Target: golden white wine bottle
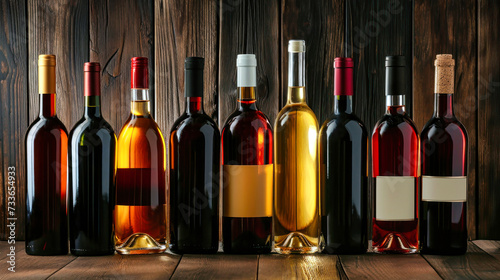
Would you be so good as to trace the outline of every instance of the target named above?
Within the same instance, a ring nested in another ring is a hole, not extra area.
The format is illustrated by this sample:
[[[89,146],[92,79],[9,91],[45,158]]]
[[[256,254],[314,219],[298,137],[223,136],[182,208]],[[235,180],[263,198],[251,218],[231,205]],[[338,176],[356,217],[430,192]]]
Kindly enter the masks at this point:
[[[275,250],[279,253],[285,254],[296,253],[312,253],[320,251],[320,229],[318,167],[318,150],[317,146],[318,124],[315,114],[306,104],[305,85],[305,40],[289,40],[288,92],[287,103],[277,116],[274,133],[275,141],[274,147],[275,155],[274,219],[274,234]]]

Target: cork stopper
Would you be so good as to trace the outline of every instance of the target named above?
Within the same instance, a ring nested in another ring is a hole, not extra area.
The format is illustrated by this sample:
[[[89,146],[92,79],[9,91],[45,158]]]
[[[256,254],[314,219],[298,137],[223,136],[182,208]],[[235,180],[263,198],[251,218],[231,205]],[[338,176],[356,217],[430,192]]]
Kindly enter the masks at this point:
[[[454,94],[454,68],[455,62],[451,54],[438,54],[434,63],[435,67],[435,88],[434,92],[440,94]]]

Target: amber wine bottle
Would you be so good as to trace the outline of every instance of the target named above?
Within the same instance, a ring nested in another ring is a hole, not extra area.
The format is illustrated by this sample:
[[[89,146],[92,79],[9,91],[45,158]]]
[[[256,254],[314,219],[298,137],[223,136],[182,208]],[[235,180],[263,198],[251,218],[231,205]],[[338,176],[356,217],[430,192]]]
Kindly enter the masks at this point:
[[[320,251],[320,226],[318,170],[318,124],[315,114],[306,104],[305,85],[305,42],[301,40],[290,40],[288,48],[289,54],[288,83],[288,91],[287,104],[279,113],[275,123],[275,142],[274,146],[275,164],[274,213],[274,234],[275,250],[279,253],[285,254],[296,253],[312,253]]]
[[[26,253],[30,255],[65,255],[68,251],[68,239],[66,207],[67,161],[67,148],[68,138],[66,128],[56,115],[56,57],[52,55],[40,55],[38,61],[38,70],[40,101],[40,109],[38,118],[30,125],[26,134],[25,144],[26,150],[26,208],[25,243]]]
[[[119,135],[117,146],[116,202],[115,219],[115,236],[116,252],[123,254],[143,254],[160,253],[166,250],[166,183],[165,179],[166,171],[166,150],[163,136],[161,132],[150,113],[150,104],[148,86],[148,59],[141,57],[132,57],[131,78],[132,97],[131,102],[131,113]]]

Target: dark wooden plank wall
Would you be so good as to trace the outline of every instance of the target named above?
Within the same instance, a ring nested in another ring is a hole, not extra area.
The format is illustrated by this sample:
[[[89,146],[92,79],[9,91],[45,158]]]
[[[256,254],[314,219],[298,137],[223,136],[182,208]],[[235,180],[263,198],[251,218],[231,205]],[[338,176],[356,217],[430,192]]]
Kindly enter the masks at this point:
[[[499,137],[500,133],[500,43],[500,1],[486,0],[479,0],[478,7],[478,14],[479,18],[478,25],[478,70],[477,74],[478,102],[477,110],[478,114],[477,138],[478,142],[478,181],[476,197],[477,201],[478,217],[477,221],[478,229],[478,238],[493,239],[500,239],[500,177],[499,173],[500,153]]]
[[[57,112],[69,131],[83,113],[82,80],[83,61],[101,61],[104,115],[118,134],[129,112],[130,57],[145,56],[150,57],[150,71],[152,110],[166,138],[173,122],[184,110],[183,87],[183,61],[186,56],[202,56],[206,57],[204,109],[222,126],[236,105],[236,55],[240,53],[256,53],[258,62],[258,104],[274,124],[275,116],[286,101],[287,71],[287,40],[305,38],[307,46],[307,70],[308,102],[321,123],[333,110],[333,58],[343,54],[355,58],[355,110],[370,130],[384,111],[384,56],[391,54],[407,55],[408,61],[408,84],[407,101],[408,109],[420,130],[433,111],[433,64],[435,53],[452,53],[457,61],[455,106],[457,114],[467,127],[470,141],[469,206],[468,212],[469,234],[471,238],[500,239],[500,192],[496,187],[500,182],[498,166],[500,149],[496,142],[500,122],[498,89],[500,85],[498,22],[500,6],[495,0],[432,1],[428,0],[378,0],[369,2],[358,0],[311,1],[283,0],[264,1],[230,0],[190,1],[171,0],[111,1],[81,0],[75,1],[5,0],[1,2],[0,19],[3,27],[0,32],[0,84],[2,109],[0,146],[3,152],[1,178],[4,185],[0,192],[0,239],[6,239],[5,214],[6,169],[13,164],[17,167],[18,198],[17,213],[18,221],[17,238],[24,239],[24,134],[28,125],[38,115],[37,55],[43,53],[57,54]]]
[[[26,3],[22,1],[1,1],[0,6],[1,25],[0,32],[0,100],[1,104],[0,123],[1,130],[0,135],[0,148],[2,156],[0,163],[0,181],[2,185],[0,189],[0,239],[6,239],[10,233],[6,230],[7,220],[6,206],[7,208],[8,167],[13,165],[16,169],[16,181],[14,185],[16,189],[16,213],[16,217],[24,217],[25,213],[24,201],[25,197],[24,183],[25,173],[25,159],[24,136],[28,123],[28,76],[27,39]],[[17,235],[24,233],[24,219],[18,219],[17,224]]]

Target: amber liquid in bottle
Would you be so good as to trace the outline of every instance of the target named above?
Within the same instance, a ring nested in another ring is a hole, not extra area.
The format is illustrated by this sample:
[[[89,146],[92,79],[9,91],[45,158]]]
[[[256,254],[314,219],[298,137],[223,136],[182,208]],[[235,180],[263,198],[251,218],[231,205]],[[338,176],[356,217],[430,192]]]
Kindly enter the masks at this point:
[[[148,86],[139,85],[132,89],[131,114],[120,132],[117,147],[117,188],[115,219],[115,237],[116,251],[122,254],[141,254],[160,253],[166,250],[166,182],[165,178],[166,166],[166,151],[163,136],[150,113],[150,104],[148,90],[143,88]]]
[[[67,174],[67,150],[68,138],[66,128],[58,118],[56,114],[55,74],[56,58],[52,55],[39,55],[39,74],[40,110],[39,116],[30,126],[27,131],[25,144],[26,150],[26,172],[27,176],[26,189],[26,224],[25,229],[26,239],[25,248],[28,255],[66,255],[68,251],[68,236],[66,206]]]
[[[305,46],[303,41],[290,41],[289,48],[289,76],[288,99],[286,106],[278,114],[275,124],[275,178],[274,201],[274,234],[275,250],[279,253],[287,254],[292,253],[312,253],[320,251],[320,221],[318,169],[318,123],[314,113],[306,104],[305,95]]]

